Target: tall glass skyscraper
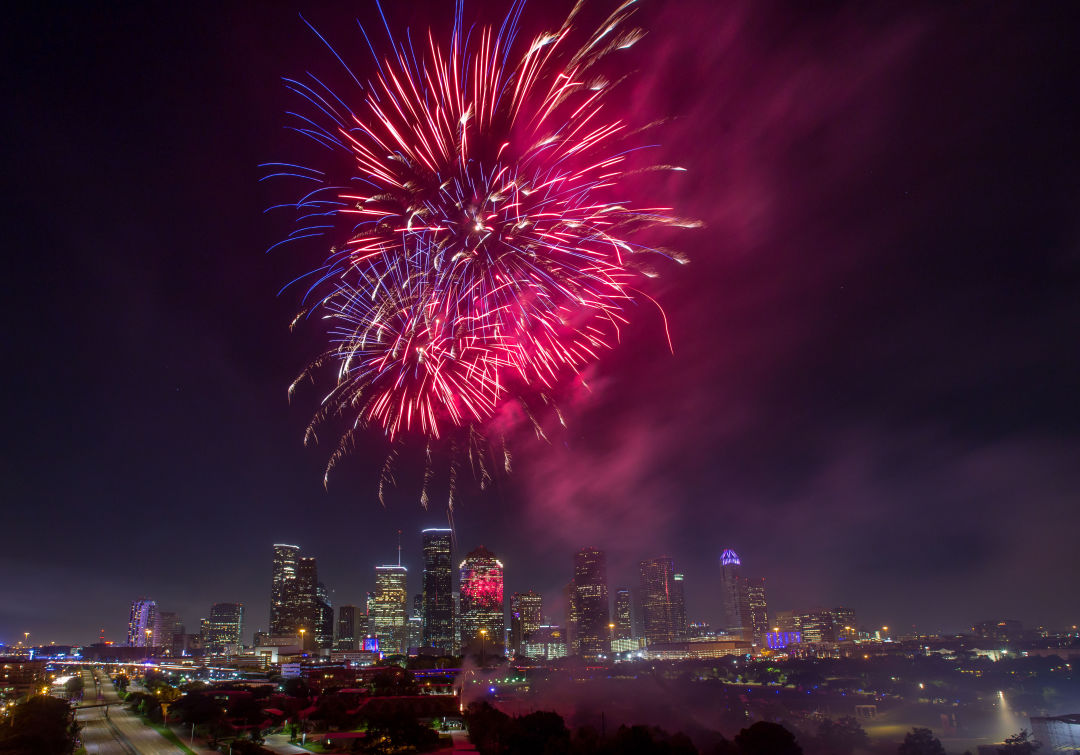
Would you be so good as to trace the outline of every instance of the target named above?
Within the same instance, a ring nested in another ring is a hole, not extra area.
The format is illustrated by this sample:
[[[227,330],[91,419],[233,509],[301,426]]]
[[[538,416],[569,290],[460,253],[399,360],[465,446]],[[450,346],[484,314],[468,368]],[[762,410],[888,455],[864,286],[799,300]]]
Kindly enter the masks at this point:
[[[615,593],[614,602],[614,619],[615,627],[614,634],[616,639],[628,639],[634,637],[632,594],[629,589],[620,589]]]
[[[422,621],[422,643],[424,647],[434,649],[439,653],[450,654],[455,652],[452,556],[452,530],[441,528],[423,529],[422,536],[424,563],[421,617]]]
[[[221,652],[228,645],[239,645],[241,641],[244,609],[242,603],[218,603],[211,606],[209,616],[203,626],[204,635],[203,640],[204,646],[212,652]]]
[[[572,585],[576,626],[570,633],[574,644],[574,651],[586,657],[593,657],[610,652],[611,629],[609,625],[610,617],[605,554],[597,549],[586,547],[574,555],[574,577]]]
[[[152,600],[141,598],[132,602],[129,617],[127,637],[127,645],[131,647],[150,647],[162,645],[159,639],[153,636],[156,620],[156,603]]]
[[[488,549],[481,546],[466,556],[460,565],[461,645],[467,647],[486,648],[487,653],[500,654],[504,652],[504,641],[505,626],[503,596],[503,566]]]
[[[358,618],[363,618],[363,613],[356,605],[340,605],[338,609],[338,617],[335,638],[335,648],[340,651],[355,651],[358,646],[357,640],[358,624]]]
[[[375,566],[376,586],[375,596],[369,603],[373,627],[381,652],[389,654],[401,654],[406,653],[408,612],[407,577],[407,568],[398,565]]]
[[[270,617],[270,634],[276,636],[295,635],[298,628],[298,608],[296,588],[297,566],[300,548],[294,545],[277,544],[273,545],[273,566]]]
[[[658,643],[668,643],[681,639],[686,635],[685,614],[681,582],[677,586],[673,561],[669,556],[640,561],[640,590],[645,638],[650,645]]]
[[[732,549],[727,549],[722,552],[720,572],[721,603],[724,613],[724,628],[728,633],[746,641],[752,641],[753,631],[749,601],[748,583],[742,578],[741,559]]]
[[[525,651],[525,645],[529,640],[530,636],[542,625],[542,599],[540,595],[532,591],[522,593],[515,593],[511,596],[510,605],[510,651],[516,654],[523,655]]]

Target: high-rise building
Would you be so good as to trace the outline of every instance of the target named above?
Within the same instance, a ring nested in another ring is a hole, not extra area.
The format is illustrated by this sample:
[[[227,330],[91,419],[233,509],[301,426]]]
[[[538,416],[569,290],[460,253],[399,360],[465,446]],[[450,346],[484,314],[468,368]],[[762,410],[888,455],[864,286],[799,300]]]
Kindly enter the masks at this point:
[[[612,630],[609,626],[610,618],[605,556],[603,552],[591,547],[586,547],[574,555],[574,575],[572,586],[576,623],[571,635],[575,651],[583,656],[594,657],[609,653]]]
[[[176,612],[156,610],[155,626],[152,635],[156,645],[163,648],[167,653],[177,653],[176,642],[177,635],[185,635],[185,626]]]
[[[822,642],[836,642],[836,625],[832,612],[822,609],[817,609],[797,614],[795,618],[798,631],[801,631],[802,641],[811,643]]]
[[[753,642],[758,645],[764,647],[766,643],[766,636],[770,630],[768,618],[765,582],[764,578],[758,579],[747,579],[747,601],[753,638]]]
[[[318,588],[319,584],[316,557],[300,557],[297,562],[296,573],[296,578],[294,582],[295,598],[297,609],[297,631],[304,628],[306,636],[305,641],[308,647],[317,647],[315,637],[319,623]]]
[[[452,530],[440,528],[424,529],[422,535],[424,562],[422,602],[422,645],[443,654],[452,654],[456,649],[454,638],[454,614],[452,557]]]
[[[753,633],[749,604],[748,586],[742,575],[741,559],[732,549],[725,549],[721,555],[720,580],[721,600],[724,616],[722,627],[730,634],[746,641],[751,641]]]
[[[838,640],[845,640],[850,641],[856,638],[858,631],[855,614],[854,610],[846,607],[840,606],[831,611],[835,627],[835,631]]]
[[[357,631],[359,627],[357,621],[363,616],[359,608],[354,605],[340,605],[338,609],[338,616],[335,640],[335,648],[340,651],[355,651],[358,647]]]
[[[640,584],[631,588],[632,610],[632,624],[633,630],[632,637],[640,639],[645,637],[645,633],[643,601],[643,595]]]
[[[671,602],[675,636],[678,639],[683,639],[687,636],[689,631],[685,600],[685,576],[681,573],[674,573],[672,579]]]
[[[670,556],[640,561],[640,584],[644,629],[644,635],[649,645],[674,642],[685,636],[685,606],[681,604],[681,585],[676,588],[674,565]]]
[[[333,646],[334,630],[334,614],[332,604],[325,586],[322,582],[317,582],[314,611],[315,617],[314,633],[316,647],[322,650],[329,649]]]
[[[616,591],[614,601],[614,618],[615,628],[614,633],[615,639],[628,639],[634,637],[633,620],[633,603],[631,590],[623,588]]]
[[[141,598],[132,602],[129,617],[127,637],[127,645],[131,647],[149,647],[160,646],[159,640],[153,635],[156,621],[156,603],[152,600]]]
[[[300,550],[297,545],[275,544],[273,548],[273,569],[270,614],[270,635],[275,636],[295,635],[299,626],[299,608],[296,591],[297,564]]]
[[[510,651],[518,655],[524,654],[524,647],[533,633],[539,628],[542,622],[542,599],[540,595],[532,591],[521,593],[515,593],[511,596],[510,605]]]
[[[242,603],[217,603],[212,605],[207,619],[203,621],[202,634],[203,646],[209,652],[217,653],[225,651],[226,646],[240,644],[242,635],[244,608]]]
[[[494,655],[504,653],[505,629],[503,598],[503,565],[483,545],[468,554],[460,565],[460,617],[462,646],[473,646],[486,649],[487,653]]]
[[[407,583],[407,569],[399,565],[376,566],[376,588],[374,600],[370,603],[374,633],[379,641],[379,647],[382,652],[388,654],[403,654],[407,651],[408,596]]]

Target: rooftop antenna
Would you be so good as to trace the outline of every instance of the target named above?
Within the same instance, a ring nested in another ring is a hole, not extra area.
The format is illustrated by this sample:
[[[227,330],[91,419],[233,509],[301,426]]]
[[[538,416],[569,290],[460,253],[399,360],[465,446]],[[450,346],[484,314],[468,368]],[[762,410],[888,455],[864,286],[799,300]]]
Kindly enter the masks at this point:
[[[398,545],[397,547],[398,551],[398,566],[401,567],[401,531],[400,528],[397,532],[398,538]]]

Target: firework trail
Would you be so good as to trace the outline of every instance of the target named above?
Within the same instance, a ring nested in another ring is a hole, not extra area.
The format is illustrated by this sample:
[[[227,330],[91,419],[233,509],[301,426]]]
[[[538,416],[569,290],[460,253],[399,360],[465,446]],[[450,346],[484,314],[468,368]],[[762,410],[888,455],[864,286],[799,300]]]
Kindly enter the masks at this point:
[[[643,32],[625,28],[636,3],[621,4],[580,47],[571,44],[580,2],[557,30],[539,34],[526,44],[517,39],[524,0],[514,1],[500,27],[465,27],[460,0],[450,41],[443,43],[430,30],[422,44],[394,40],[387,25],[388,49],[381,54],[360,27],[375,63],[366,82],[345,67],[359,90],[340,96],[313,76],[284,82],[305,100],[305,113],[292,113],[292,128],[333,154],[330,171],[286,163],[270,163],[270,177],[284,176],[312,187],[285,207],[296,212],[296,228],[281,244],[321,237],[333,244],[324,263],[313,272],[299,319],[315,315],[327,322],[328,348],[289,388],[327,369],[337,375],[308,428],[305,443],[317,440],[316,429],[333,416],[349,422],[328,462],[326,473],[354,447],[356,432],[379,427],[392,442],[411,432],[427,438],[424,504],[431,475],[431,441],[455,433],[484,485],[491,477],[482,458],[483,430],[505,403],[517,400],[540,433],[524,395],[541,395],[594,362],[617,341],[644,270],[638,260],[648,252],[683,261],[678,255],[634,242],[635,231],[654,224],[683,224],[665,207],[634,208],[624,195],[624,169],[639,133],[605,111],[604,100],[613,85],[596,66],[603,57],[632,48]],[[338,165],[348,168],[347,181],[328,179]],[[387,461],[380,478],[380,493],[393,478]]]

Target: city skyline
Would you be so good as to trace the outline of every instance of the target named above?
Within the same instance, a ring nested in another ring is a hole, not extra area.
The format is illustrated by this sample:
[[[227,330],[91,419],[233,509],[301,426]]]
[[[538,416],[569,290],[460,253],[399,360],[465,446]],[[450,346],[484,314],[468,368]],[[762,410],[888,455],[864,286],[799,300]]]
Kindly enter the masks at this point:
[[[292,8],[269,7],[257,14],[196,3],[114,9],[21,7],[9,21],[15,116],[6,120],[10,263],[3,398],[6,427],[0,459],[5,532],[0,638],[71,642],[124,638],[131,601],[146,595],[194,631],[215,602],[244,603],[246,632],[268,628],[266,544],[293,543],[318,560],[313,602],[364,606],[393,533],[454,525],[463,554],[483,542],[505,563],[507,594],[535,589],[558,618],[572,554],[590,544],[606,554],[610,590],[635,586],[638,562],[668,554],[683,575],[689,619],[721,624],[715,586],[720,553],[730,547],[767,586],[769,607],[851,606],[865,623],[955,632],[989,616],[1051,626],[1076,624],[1077,605],[1057,587],[1080,579],[1074,540],[1078,516],[1080,273],[1075,219],[1079,102],[1069,96],[1077,66],[1055,10],[906,5],[883,7],[688,2],[642,3],[637,75],[611,103],[621,117],[658,119],[651,161],[687,170],[638,176],[628,199],[660,204],[701,225],[654,239],[688,256],[689,265],[660,265],[642,300],[614,349],[579,382],[559,383],[550,394],[565,420],[538,437],[525,417],[506,412],[506,456],[493,451],[490,482],[462,463],[449,517],[448,449],[432,446],[433,483],[426,489],[426,444],[411,436],[393,448],[378,432],[363,433],[323,488],[330,436],[303,446],[318,392],[287,390],[324,339],[313,319],[290,330],[298,300],[281,286],[313,268],[327,250],[299,244],[266,252],[289,228],[263,210],[284,200],[258,166],[291,153],[283,112],[294,102],[280,78],[310,71],[342,93],[353,84]],[[331,1],[304,15],[359,71],[368,71],[370,53],[351,20],[374,10]],[[397,4],[385,9],[391,28],[453,28],[453,2]],[[533,3],[523,9],[523,29],[545,28],[564,11]],[[421,591],[422,560],[410,543],[408,600]],[[400,451],[380,506],[383,460]],[[468,11],[484,22],[502,17],[486,3]]]
[[[585,655],[608,650],[582,645],[574,621],[603,625],[604,639],[653,636],[653,642],[670,642],[695,636],[695,625],[764,645],[764,633],[778,630],[785,632],[799,631],[820,641],[817,617],[829,615],[828,621],[839,629],[849,622],[848,630],[862,629],[872,633],[890,624],[858,611],[859,623],[855,625],[855,601],[843,599],[829,603],[804,600],[791,605],[768,602],[766,615],[764,578],[757,575],[752,564],[748,573],[742,571],[741,557],[731,548],[722,549],[712,580],[699,580],[702,591],[714,590],[706,600],[711,609],[701,610],[682,595],[687,578],[670,555],[640,560],[630,581],[604,579],[606,555],[601,549],[587,547],[568,555],[570,582],[546,593],[533,587],[512,592],[503,587],[503,633],[511,644],[514,638],[514,605],[519,595],[532,596],[544,606],[535,622],[567,631],[567,647]],[[277,632],[268,630],[269,622],[260,625],[249,617],[260,615],[259,606],[267,606],[266,617],[272,616],[281,583],[279,576],[302,561],[310,572],[318,556],[300,556],[301,546],[273,544],[267,575],[269,587],[264,598],[249,604],[216,602],[196,615],[175,610],[181,601],[165,601],[143,596],[129,602],[129,617],[121,635],[114,636],[106,630],[105,638],[118,645],[130,645],[133,631],[144,645],[148,627],[154,636],[165,634],[161,628],[168,623],[171,632],[195,633],[225,622],[243,629],[224,630],[247,646],[255,635],[297,636],[303,627],[304,643],[311,651],[347,648],[337,647],[343,625],[340,610],[350,611],[353,646],[371,631],[393,639],[379,640],[392,648],[423,648],[423,634],[420,627],[410,636],[409,616],[423,617],[423,568],[410,576],[407,564],[410,549],[402,545],[402,564],[373,566],[372,589],[362,591],[366,599],[355,604],[336,602],[329,608],[334,621],[328,634],[320,641],[317,628],[308,636],[307,624],[314,626],[321,615],[315,605],[293,604],[292,611],[310,618],[280,625]],[[569,610],[570,589],[579,575],[595,573],[596,599],[606,603],[606,612],[586,621]],[[949,634],[968,632],[978,622],[1018,619],[1000,612],[989,612],[955,627],[945,628],[890,622],[894,634],[918,633]],[[727,622],[730,600],[727,593],[734,573],[743,607],[754,619],[744,632]],[[646,601],[655,599],[646,588],[647,580],[674,601],[670,608],[662,608],[648,625]],[[431,533],[449,533],[448,528],[425,528],[419,535],[413,558],[423,565]],[[506,573],[505,567],[480,545],[458,559],[485,558],[499,565],[500,588]],[[81,645],[99,641],[100,628],[89,638],[51,639],[41,644]],[[461,612],[456,606],[450,611],[455,638],[460,632]],[[319,581],[317,595],[329,596],[337,592]],[[457,566],[453,568],[452,589],[456,596],[460,588]],[[792,625],[802,616],[811,622],[810,628]],[[1046,626],[1051,629],[1069,626],[1038,625],[1020,620],[1025,627]],[[683,635],[663,628],[683,626]],[[623,633],[623,620],[628,621],[629,633]],[[620,600],[628,613],[620,617]],[[481,621],[476,627],[489,625],[487,619]],[[373,611],[370,616],[365,612],[364,604]],[[210,642],[219,645],[227,641],[219,639]]]

